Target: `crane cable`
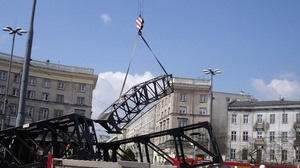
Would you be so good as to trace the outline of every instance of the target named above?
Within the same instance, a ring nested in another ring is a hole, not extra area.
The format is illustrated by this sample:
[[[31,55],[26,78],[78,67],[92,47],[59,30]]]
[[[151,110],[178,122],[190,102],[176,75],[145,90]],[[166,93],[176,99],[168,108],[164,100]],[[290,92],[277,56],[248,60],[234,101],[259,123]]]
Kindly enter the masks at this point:
[[[143,6],[144,0],[139,0],[138,11],[139,15],[137,19],[136,20],[136,27],[138,30],[138,35],[135,41],[135,42],[132,54],[131,59],[128,66],[127,70],[122,86],[121,91],[119,96],[120,98],[123,92],[128,75],[130,67],[131,67],[132,59],[133,59],[137,44],[139,36],[141,37],[144,42],[155,58],[158,63],[165,73],[167,76],[168,74],[167,72],[159,60],[154,53],[150,46],[145,39],[142,34],[142,32],[144,21],[142,17]]]
[[[136,38],[134,45],[133,52],[132,50],[132,55],[128,66],[124,80],[122,86],[121,91],[119,96],[120,98],[122,94],[124,89],[127,78],[129,71],[129,70],[131,66],[131,65],[134,55],[138,40],[139,36],[139,34]]]

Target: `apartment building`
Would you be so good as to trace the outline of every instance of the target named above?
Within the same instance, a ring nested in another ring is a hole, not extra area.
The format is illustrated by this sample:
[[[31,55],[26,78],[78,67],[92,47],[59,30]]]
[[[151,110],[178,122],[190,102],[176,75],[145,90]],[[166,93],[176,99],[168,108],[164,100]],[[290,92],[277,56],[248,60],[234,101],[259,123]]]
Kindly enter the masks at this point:
[[[155,117],[156,105],[154,105],[141,114],[123,130],[123,134],[119,135],[118,134],[118,139],[122,139],[129,138],[142,135],[149,134],[155,132]],[[137,160],[140,161],[140,157],[139,155],[138,148],[137,144],[133,143],[130,143],[123,147],[127,149],[127,148],[131,149],[134,153]],[[151,161],[153,160],[153,150],[150,148],[148,148],[149,152],[149,156]],[[146,153],[144,148],[141,148],[143,156],[143,160],[146,160]]]
[[[159,100],[147,111],[133,122],[128,125],[121,136],[119,135],[118,139],[129,138],[134,136],[156,132],[178,127],[193,124],[200,122],[208,121],[210,116],[210,106],[211,98],[210,91],[211,81],[206,79],[196,79],[173,77],[174,92],[173,93]],[[250,99],[250,95],[217,92],[214,92],[213,117],[213,124],[219,127],[223,127],[222,132],[227,126],[227,120],[219,122],[221,120],[227,119],[227,105],[230,101],[237,100],[246,100]],[[172,137],[166,136],[154,138],[153,143],[157,145],[172,157],[175,157],[175,151]],[[205,154],[200,150],[198,150],[189,144],[185,144],[185,153],[188,157],[192,157]],[[164,159],[151,150],[150,155],[151,164],[163,164]],[[208,146],[208,140],[204,133],[200,135],[194,135],[192,138],[204,146]],[[128,147],[132,149],[135,153],[137,158],[139,158],[135,144],[130,144]],[[223,142],[226,146],[226,140],[222,139]],[[225,122],[225,126],[219,124],[223,124]],[[224,133],[227,133],[226,129]]]
[[[227,159],[237,161],[253,161],[257,162],[278,164],[295,165],[300,158],[300,101],[286,101],[282,99],[277,101],[236,101],[230,104],[228,108],[228,138],[228,142]]]
[[[72,113],[77,113],[91,118],[92,97],[92,93],[95,88],[97,80],[97,75],[94,75],[94,70],[90,68],[77,67],[52,63],[49,61],[42,62],[44,61],[31,60],[30,64],[26,99],[25,116],[26,114],[25,123],[29,123],[56,117]],[[10,55],[4,53],[0,53],[0,109],[1,115],[5,108],[4,105],[4,100],[6,92],[6,87],[8,87],[7,98],[7,104],[5,122],[7,126],[15,126],[18,107],[18,103],[20,95],[21,76],[22,74],[24,58],[16,56],[13,56],[10,77],[9,86],[5,86],[8,79],[8,70]]]

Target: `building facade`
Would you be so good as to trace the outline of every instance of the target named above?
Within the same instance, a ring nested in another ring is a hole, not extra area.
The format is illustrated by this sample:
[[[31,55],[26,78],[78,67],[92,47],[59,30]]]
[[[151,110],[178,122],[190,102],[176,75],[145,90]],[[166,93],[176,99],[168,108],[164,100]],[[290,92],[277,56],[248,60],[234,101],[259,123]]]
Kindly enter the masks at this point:
[[[206,79],[195,79],[174,77],[173,80],[174,92],[158,101],[148,110],[134,121],[127,126],[122,135],[119,135],[118,139],[127,138],[139,135],[162,131],[169,129],[193,124],[201,122],[208,121],[210,116],[210,109],[211,97],[210,91],[211,81]],[[227,118],[227,106],[230,100],[246,100],[250,98],[250,96],[218,92],[214,92],[214,97],[213,112],[216,117],[212,119],[214,124],[221,128],[218,123],[222,124],[224,122],[218,122],[221,119]],[[157,145],[172,157],[175,157],[175,151],[172,137],[166,136],[154,138],[153,143]],[[204,154],[201,150],[198,150],[189,144],[185,144],[185,154],[190,157],[200,156]],[[208,139],[205,134],[193,135],[194,132],[190,132],[193,139],[204,146],[208,146]],[[150,160],[152,160],[152,164],[163,164],[166,160],[154,152],[150,150]],[[137,149],[134,143],[123,148],[131,148],[136,155],[136,158],[139,158]],[[219,115],[224,115],[225,117],[220,118]],[[225,125],[227,128],[227,123],[225,120]],[[226,144],[226,142],[223,138],[224,144]]]
[[[228,108],[228,147],[227,156],[228,160],[239,161],[252,161],[262,163],[284,164],[289,165],[295,165],[300,158],[300,101],[286,101],[282,99],[278,101],[237,101],[230,104]]]
[[[44,62],[35,60],[31,60],[30,64],[26,98],[25,109],[25,123],[29,123],[52,118],[72,113],[76,113],[84,115],[90,118],[91,117],[92,97],[92,93],[95,88],[97,80],[97,76],[93,74],[94,70],[90,68],[84,68],[51,63],[48,61]],[[1,115],[5,109],[6,116],[5,119],[6,127],[15,126],[18,109],[18,104],[20,93],[21,78],[24,59],[13,55],[10,77],[9,86],[5,86],[8,79],[8,70],[10,55],[2,53],[0,53],[0,109]],[[4,103],[5,93],[7,96],[7,108],[4,107]],[[8,87],[8,92],[6,93],[6,87]]]

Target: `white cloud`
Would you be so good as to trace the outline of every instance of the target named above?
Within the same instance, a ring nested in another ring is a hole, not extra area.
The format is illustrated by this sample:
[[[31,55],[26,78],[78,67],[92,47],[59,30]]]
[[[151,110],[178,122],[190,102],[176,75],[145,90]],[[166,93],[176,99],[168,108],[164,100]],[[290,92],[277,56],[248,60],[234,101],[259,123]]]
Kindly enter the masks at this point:
[[[99,74],[97,84],[95,89],[93,92],[93,102],[92,100],[93,105],[92,109],[93,113],[92,115],[92,119],[94,119],[98,118],[99,114],[102,112],[116,100],[117,100],[120,94],[121,88],[125,77],[125,73],[119,72],[105,72]],[[123,93],[127,91],[133,86],[140,83],[148,80],[154,78],[154,76],[149,72],[145,72],[145,73],[140,75],[138,74],[133,75],[129,74],[128,75],[125,86],[123,92]]]
[[[101,18],[105,25],[106,24],[107,24],[111,22],[112,20],[110,16],[106,13],[105,13],[101,15]]]
[[[254,87],[256,91],[255,97],[259,100],[277,100],[281,97],[285,98],[287,100],[299,100],[300,96],[300,82],[297,81],[295,75],[291,73],[285,73],[287,74],[282,74],[278,75],[278,79],[272,79],[269,84],[265,83],[262,79],[254,79],[252,80],[252,84]]]

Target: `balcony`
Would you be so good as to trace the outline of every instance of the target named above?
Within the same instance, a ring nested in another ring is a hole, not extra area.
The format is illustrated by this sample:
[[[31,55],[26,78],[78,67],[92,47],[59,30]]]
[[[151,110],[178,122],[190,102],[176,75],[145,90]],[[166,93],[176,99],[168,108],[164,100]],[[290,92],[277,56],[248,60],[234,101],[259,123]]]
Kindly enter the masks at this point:
[[[260,123],[256,122],[254,126],[255,130],[258,131],[265,131],[266,130],[264,124],[264,122]]]
[[[298,122],[294,122],[293,128],[296,129],[294,130],[300,129],[300,121],[296,121]]]
[[[264,139],[255,139],[254,144],[254,145],[256,148],[260,146],[261,147],[265,146],[265,144]]]
[[[293,146],[296,147],[300,147],[300,138],[296,138],[296,140],[294,142]]]

